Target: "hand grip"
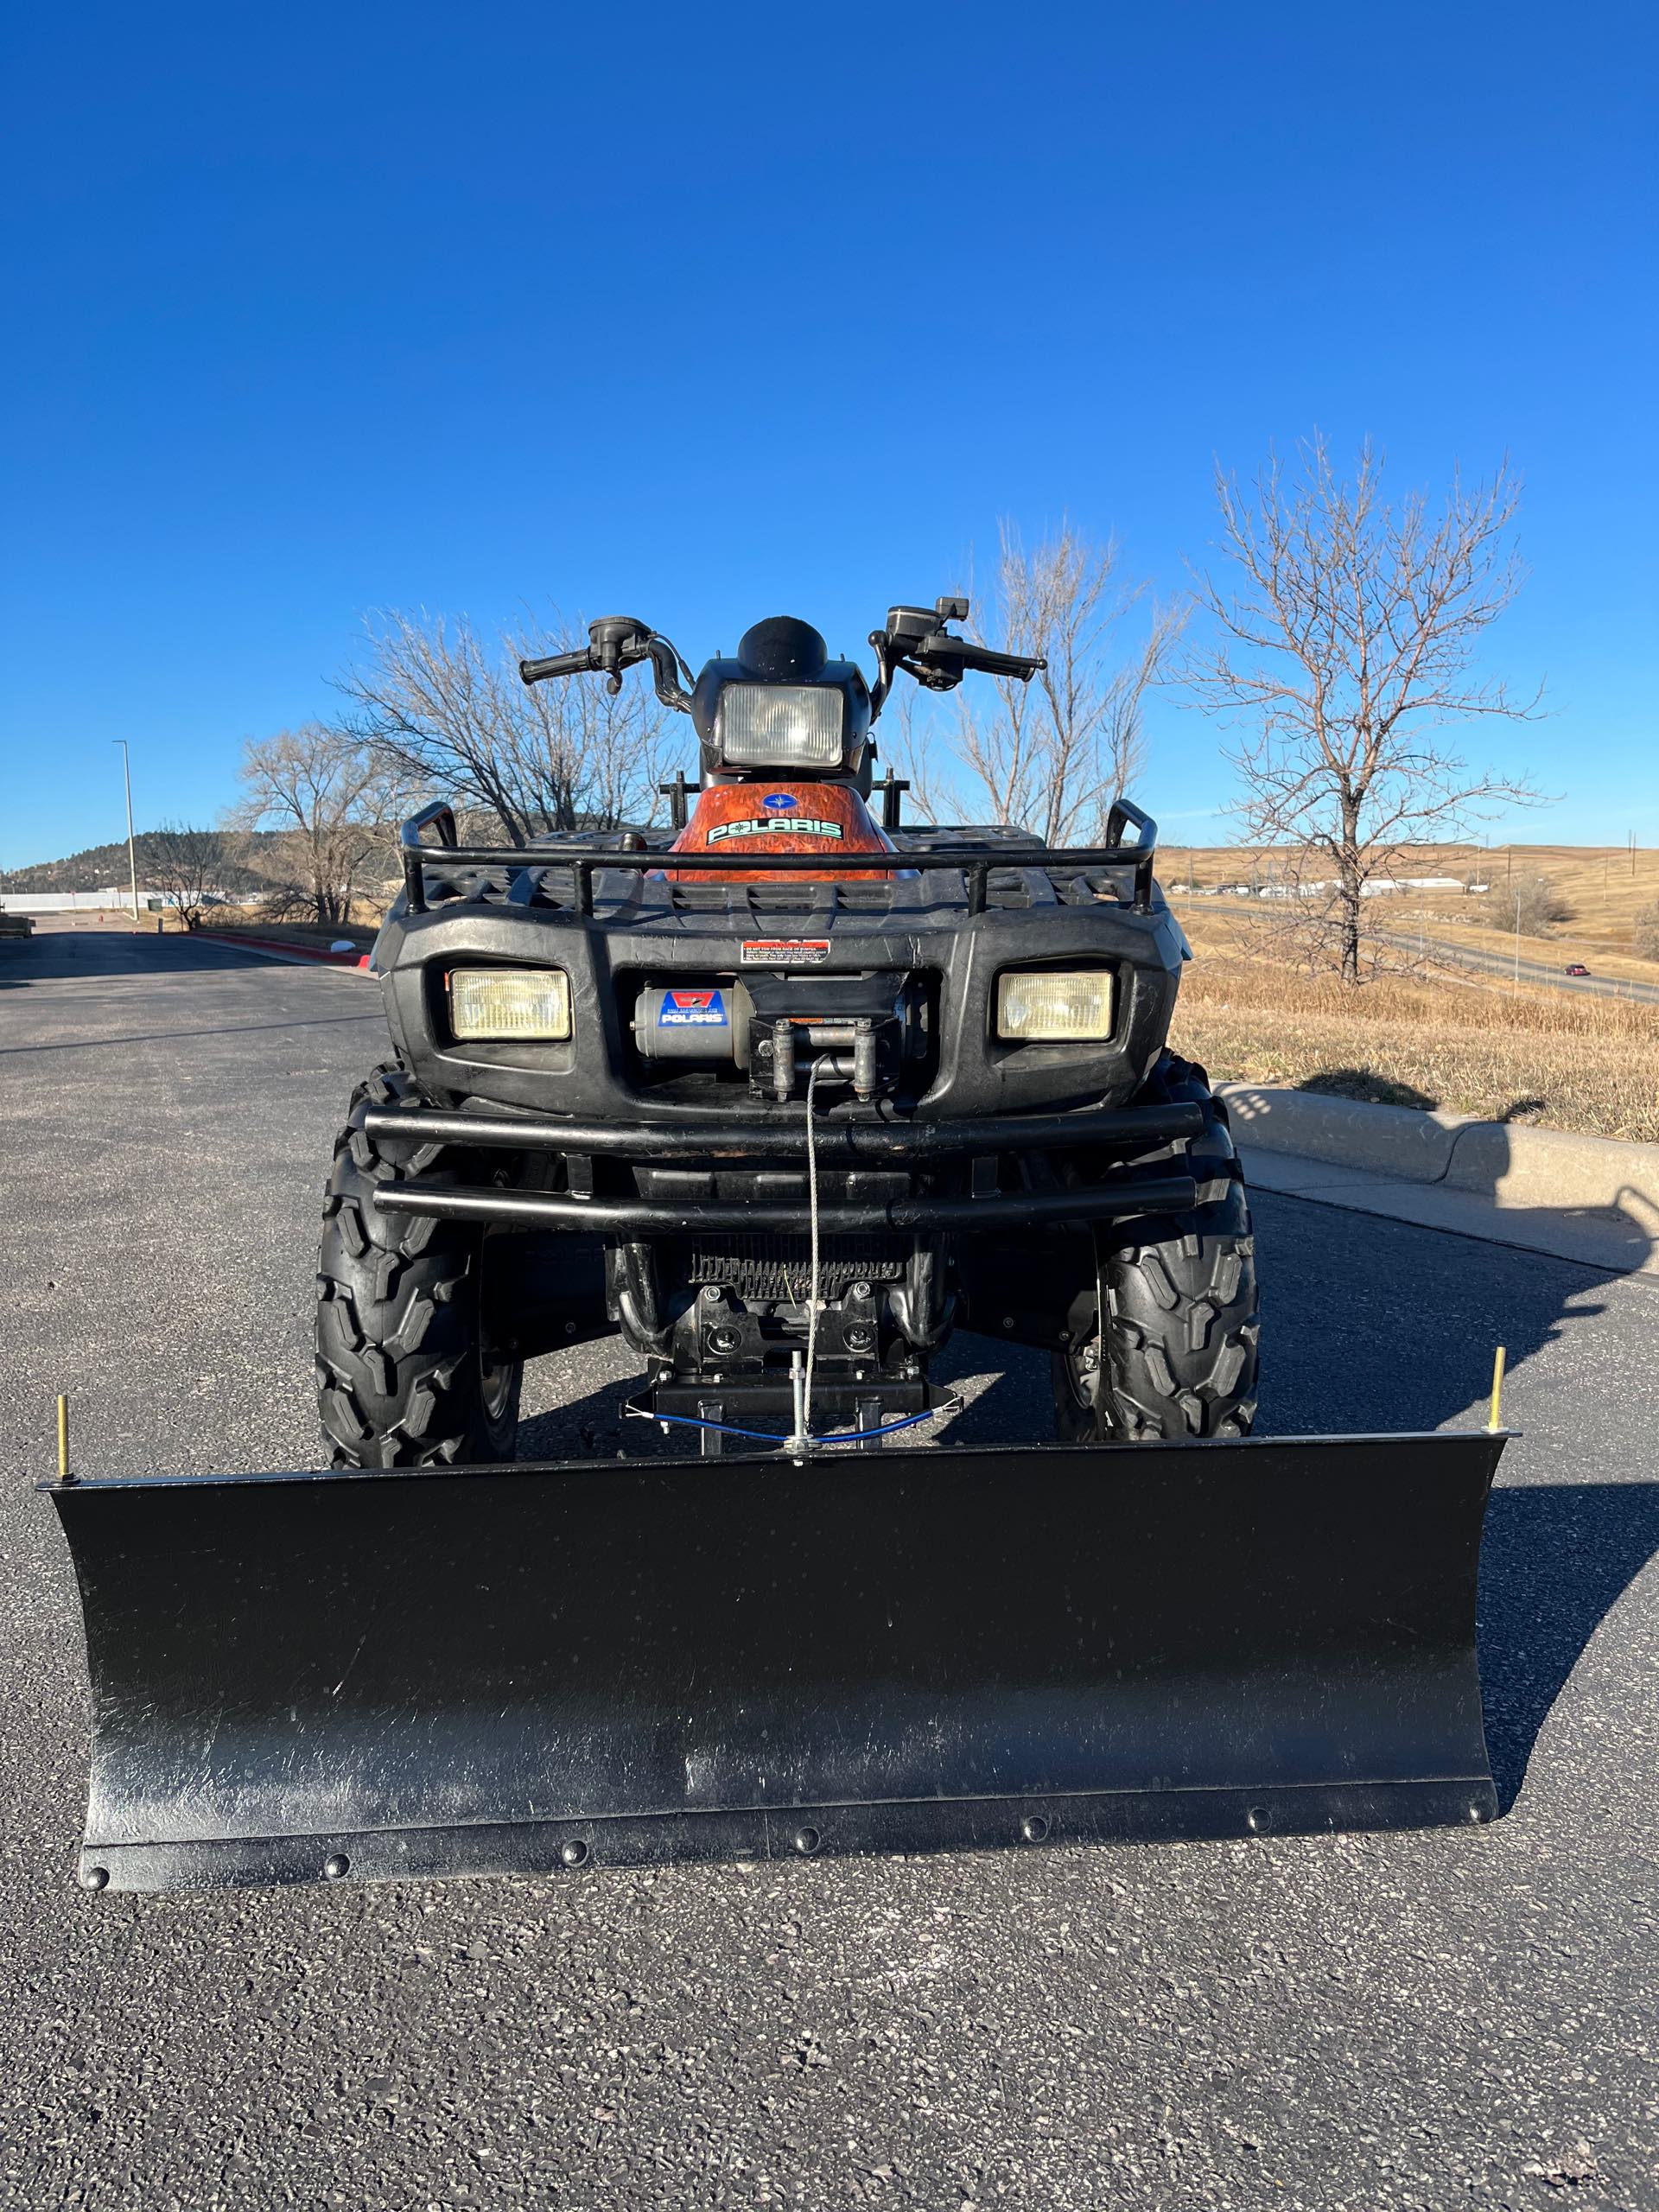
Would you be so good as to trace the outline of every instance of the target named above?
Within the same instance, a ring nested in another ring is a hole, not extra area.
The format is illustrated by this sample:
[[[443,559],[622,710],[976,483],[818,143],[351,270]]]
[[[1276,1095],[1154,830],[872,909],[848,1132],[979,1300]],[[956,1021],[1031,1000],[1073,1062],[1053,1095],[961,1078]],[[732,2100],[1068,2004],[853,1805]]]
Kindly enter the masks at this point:
[[[553,677],[588,672],[595,665],[590,647],[584,647],[569,652],[541,658],[521,660],[519,664],[521,680],[527,685]]]
[[[977,671],[1014,677],[1027,681],[1046,666],[1046,660],[1041,656],[1028,656],[1000,652],[968,641],[959,657],[963,666]]]

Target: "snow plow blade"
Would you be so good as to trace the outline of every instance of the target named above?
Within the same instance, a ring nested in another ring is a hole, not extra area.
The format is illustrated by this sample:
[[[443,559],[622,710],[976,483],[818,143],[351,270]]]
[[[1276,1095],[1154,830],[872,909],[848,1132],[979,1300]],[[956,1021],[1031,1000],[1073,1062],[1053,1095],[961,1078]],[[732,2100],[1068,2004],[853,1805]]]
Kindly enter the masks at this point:
[[[1095,1448],[953,1449],[775,1459],[652,1460],[432,1471],[81,1481],[50,1485],[81,1586],[94,1714],[84,1885],[126,1890],[556,1871],[571,1866],[1463,1824],[1496,1815],[1475,1658],[1476,1580],[1483,1510],[1503,1436],[1476,1433]]]

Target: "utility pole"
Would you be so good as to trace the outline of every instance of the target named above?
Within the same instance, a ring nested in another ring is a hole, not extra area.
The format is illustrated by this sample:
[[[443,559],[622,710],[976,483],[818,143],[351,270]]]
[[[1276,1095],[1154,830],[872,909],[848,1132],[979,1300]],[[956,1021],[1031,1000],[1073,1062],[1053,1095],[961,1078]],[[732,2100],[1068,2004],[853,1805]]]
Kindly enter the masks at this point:
[[[1514,946],[1514,974],[1512,989],[1514,995],[1518,995],[1520,958],[1522,896],[1517,891],[1514,895],[1516,918]]]
[[[132,912],[135,929],[139,922],[138,893],[137,880],[136,855],[130,785],[130,759],[127,740],[118,739],[111,741],[123,750]]]

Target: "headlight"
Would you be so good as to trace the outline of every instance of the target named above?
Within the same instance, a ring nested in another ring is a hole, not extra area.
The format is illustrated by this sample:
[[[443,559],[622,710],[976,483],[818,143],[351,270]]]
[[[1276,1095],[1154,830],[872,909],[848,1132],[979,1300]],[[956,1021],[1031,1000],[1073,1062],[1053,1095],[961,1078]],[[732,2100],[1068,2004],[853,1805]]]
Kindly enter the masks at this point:
[[[1114,976],[1109,969],[1082,971],[1036,971],[1004,973],[998,980],[995,1033],[1003,1040],[1108,1041],[1112,1034]]]
[[[734,682],[725,684],[721,695],[718,723],[721,760],[728,766],[830,768],[842,765],[845,702],[841,690],[831,686],[764,685]]]
[[[567,976],[559,970],[465,969],[452,970],[448,977],[452,1033],[457,1040],[505,1039],[563,1040],[571,1035],[569,988]]]

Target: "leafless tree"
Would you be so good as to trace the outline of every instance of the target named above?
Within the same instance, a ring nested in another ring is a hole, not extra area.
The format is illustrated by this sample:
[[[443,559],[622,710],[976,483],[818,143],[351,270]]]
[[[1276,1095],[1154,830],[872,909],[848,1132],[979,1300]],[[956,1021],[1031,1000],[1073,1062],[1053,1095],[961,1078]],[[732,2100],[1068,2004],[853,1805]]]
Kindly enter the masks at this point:
[[[240,773],[245,793],[239,817],[246,826],[279,830],[295,864],[291,881],[276,880],[265,903],[270,910],[306,911],[321,925],[350,922],[353,901],[372,871],[383,877],[390,872],[397,791],[383,760],[348,731],[314,721],[263,740],[247,740]]]
[[[1418,492],[1393,505],[1382,496],[1382,459],[1366,443],[1351,481],[1338,475],[1323,437],[1300,446],[1294,468],[1272,457],[1249,492],[1219,471],[1216,485],[1232,577],[1225,588],[1202,575],[1198,600],[1214,624],[1213,642],[1190,656],[1184,672],[1197,703],[1243,727],[1231,759],[1246,788],[1239,812],[1253,842],[1289,846],[1329,874],[1323,893],[1296,909],[1317,961],[1357,983],[1372,963],[1378,924],[1367,908],[1366,887],[1390,876],[1402,848],[1460,836],[1470,817],[1540,797],[1524,779],[1471,770],[1440,731],[1470,717],[1525,718],[1535,713],[1542,690],[1522,699],[1473,667],[1486,628],[1512,601],[1523,578],[1511,541],[1519,486],[1504,467],[1487,484],[1465,486],[1457,476],[1438,511]]]
[[[1567,899],[1548,875],[1538,871],[1516,871],[1504,887],[1503,897],[1505,912],[1503,918],[1529,934],[1544,934],[1552,925],[1571,919],[1573,909]]]
[[[923,695],[907,679],[893,694],[880,724],[880,751],[895,774],[910,786],[901,800],[904,817],[931,823],[961,818],[963,810],[945,748],[938,744],[929,710],[931,695]]]
[[[208,908],[223,901],[218,879],[221,868],[225,840],[221,832],[166,822],[146,839],[148,873],[151,874],[167,905],[177,912],[187,932],[198,930]]]
[[[1011,524],[1002,524],[988,639],[1001,651],[1046,656],[1048,666],[1028,684],[1004,678],[957,693],[957,750],[988,802],[995,822],[1035,830],[1050,844],[1100,833],[1112,799],[1135,784],[1143,763],[1142,711],[1147,691],[1160,673],[1181,624],[1178,612],[1153,604],[1140,637],[1124,645],[1125,624],[1147,599],[1146,584],[1124,576],[1118,542],[1094,543],[1065,522],[1057,535],[1027,553]]]
[[[365,655],[341,682],[354,707],[352,730],[378,762],[429,790],[491,811],[515,846],[546,832],[654,818],[664,762],[664,716],[647,683],[632,676],[614,698],[599,679],[577,677],[526,688],[518,676],[518,660],[568,651],[586,635],[561,625],[551,630],[532,626],[489,642],[469,620],[392,612],[367,625]]]

